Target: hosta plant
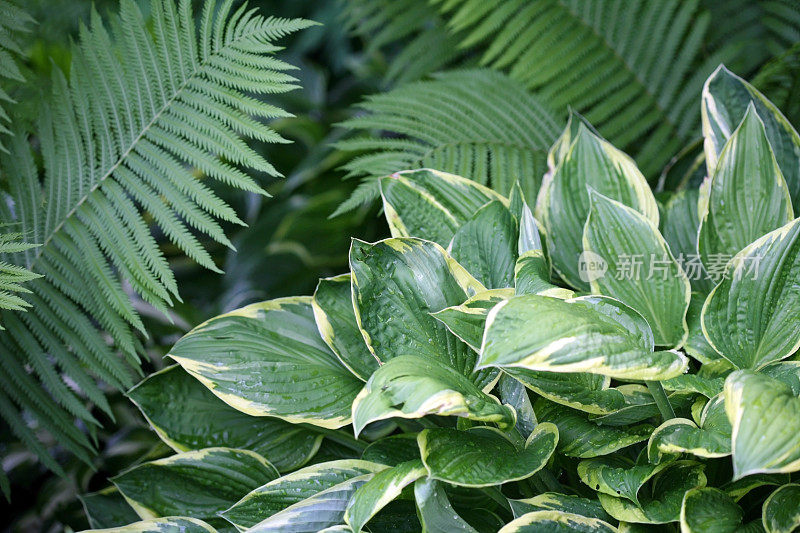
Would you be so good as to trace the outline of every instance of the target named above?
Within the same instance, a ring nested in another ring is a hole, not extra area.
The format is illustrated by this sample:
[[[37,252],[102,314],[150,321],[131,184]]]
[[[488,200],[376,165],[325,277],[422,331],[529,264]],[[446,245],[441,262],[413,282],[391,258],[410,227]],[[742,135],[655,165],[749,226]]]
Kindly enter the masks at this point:
[[[84,497],[94,527],[118,526],[142,518],[126,531],[433,531],[722,531],[790,532],[800,524],[800,394],[800,219],[795,218],[800,188],[800,138],[777,109],[744,81],[720,67],[707,82],[701,99],[708,178],[700,190],[685,189],[659,203],[633,160],[599,136],[583,118],[574,114],[550,154],[538,199],[528,198],[515,186],[507,198],[469,179],[428,169],[398,172],[380,180],[383,209],[393,237],[374,243],[352,240],[348,273],[319,281],[315,294],[257,303],[208,320],[179,340],[168,355],[176,364],[147,378],[128,393],[161,438],[177,452],[172,456],[138,464],[112,479],[115,487]]]

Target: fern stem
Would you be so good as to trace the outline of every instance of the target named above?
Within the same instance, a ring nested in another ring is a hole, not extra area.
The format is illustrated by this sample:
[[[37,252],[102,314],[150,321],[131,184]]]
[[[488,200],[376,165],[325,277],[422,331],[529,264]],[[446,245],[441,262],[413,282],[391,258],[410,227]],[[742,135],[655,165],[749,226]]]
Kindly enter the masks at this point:
[[[672,407],[661,383],[657,381],[644,381],[647,387],[654,399],[664,421],[671,419],[676,417],[674,410]]]

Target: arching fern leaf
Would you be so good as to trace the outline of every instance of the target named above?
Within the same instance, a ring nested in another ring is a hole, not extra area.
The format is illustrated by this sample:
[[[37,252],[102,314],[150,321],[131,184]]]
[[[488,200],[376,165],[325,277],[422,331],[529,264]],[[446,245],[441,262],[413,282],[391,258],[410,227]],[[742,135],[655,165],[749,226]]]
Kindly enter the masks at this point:
[[[31,306],[20,294],[30,294],[29,290],[24,287],[23,283],[42,277],[22,267],[11,263],[4,259],[32,248],[36,246],[22,241],[22,234],[16,232],[0,233],[0,309],[22,311]],[[9,226],[0,224],[0,231]],[[0,330],[5,329],[0,321]]]
[[[7,0],[0,0],[0,82],[4,78],[19,81],[25,81],[15,60],[15,56],[24,54],[20,39],[21,34],[28,32],[33,20],[27,13],[16,5]],[[0,104],[0,135],[9,134],[10,130],[5,125],[9,120],[9,116],[6,110]],[[0,103],[13,102],[7,91],[0,87]],[[0,139],[0,151],[6,150]]]
[[[362,153],[344,166],[351,176],[367,177],[349,200],[338,209],[338,214],[376,197],[379,193],[376,178],[402,169],[428,167],[470,177],[506,194],[518,178],[529,197],[534,198],[546,166],[547,151],[561,131],[561,125],[552,112],[518,83],[501,73],[489,70],[466,70],[435,75],[433,80],[407,84],[386,93],[369,97],[360,107],[367,112],[344,122],[341,126],[359,132],[352,138],[338,143],[337,148]]]
[[[44,169],[40,174],[26,135],[14,135],[10,155],[2,159],[15,221],[27,239],[40,245],[15,255],[16,263],[44,276],[29,283],[31,312],[1,314],[7,330],[0,335],[4,372],[0,373],[0,412],[15,433],[53,469],[58,469],[23,418],[30,417],[62,446],[88,461],[95,419],[89,410],[91,403],[111,415],[110,409],[92,374],[119,390],[129,387],[138,368],[140,341],[134,331],[145,332],[131,298],[141,298],[163,312],[179,297],[175,280],[145,219],[145,214],[178,248],[207,268],[217,268],[194,234],[201,231],[220,243],[230,245],[218,221],[241,223],[235,212],[203,182],[214,179],[241,190],[263,193],[262,189],[242,168],[277,176],[276,170],[244,141],[243,137],[268,142],[286,142],[263,122],[287,113],[252,96],[291,90],[295,79],[285,72],[292,67],[274,57],[276,39],[311,25],[309,21],[266,18],[243,5],[232,11],[232,1],[207,0],[197,25],[189,0],[151,0],[151,31],[133,0],[123,0],[109,32],[95,12],[88,27],[81,27],[68,76],[55,73],[51,103],[42,114],[36,136]],[[85,421],[89,436],[74,423],[74,417]]]

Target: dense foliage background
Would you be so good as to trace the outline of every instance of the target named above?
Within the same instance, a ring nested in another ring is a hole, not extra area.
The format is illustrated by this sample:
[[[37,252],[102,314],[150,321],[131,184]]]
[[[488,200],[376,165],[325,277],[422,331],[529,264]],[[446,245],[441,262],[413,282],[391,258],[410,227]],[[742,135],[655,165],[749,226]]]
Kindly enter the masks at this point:
[[[570,107],[584,115],[603,136],[633,157],[657,193],[665,194],[702,179],[699,94],[704,81],[721,61],[764,92],[797,128],[800,121],[800,7],[792,0],[586,2],[582,0],[555,0],[486,2],[481,0],[306,0],[289,2],[261,0],[248,3],[262,15],[306,19],[321,23],[278,40],[280,59],[294,66],[299,90],[259,97],[295,116],[271,119],[268,125],[292,144],[248,143],[284,177],[249,171],[271,198],[209,183],[248,226],[220,223],[236,251],[205,234],[196,235],[224,275],[199,266],[156,228],[155,238],[174,272],[182,301],[176,300],[166,316],[126,286],[147,337],[137,333],[144,375],[164,367],[162,357],[181,335],[208,318],[255,301],[313,291],[318,278],[346,272],[350,236],[373,242],[389,234],[375,201],[378,177],[397,170],[427,166],[481,180],[505,195],[518,178],[527,196],[534,198],[546,169],[546,153],[564,127]],[[101,425],[96,431],[79,422],[79,430],[89,434],[97,453],[82,461],[32,418],[25,419],[65,474],[53,475],[16,433],[8,416],[0,425],[0,458],[10,481],[11,502],[0,502],[0,527],[23,531],[88,527],[78,496],[106,486],[106,480],[139,459],[165,456],[171,451],[150,431],[138,411],[120,391],[103,384],[110,405],[106,412],[85,402]],[[51,102],[54,68],[69,72],[76,50],[71,43],[82,38],[82,24],[90,24],[92,4],[82,0],[55,2],[37,0],[18,4],[31,18],[12,31],[17,50],[4,45],[0,65],[17,65],[20,72],[0,78],[0,86],[14,101],[1,102],[13,134],[0,137],[3,147],[30,140],[36,165],[47,159],[37,123],[47,102],[59,110],[60,102]],[[5,156],[0,178],[2,195],[12,194],[21,166]],[[101,18],[108,20],[121,9],[118,2],[106,0],[93,3]],[[140,2],[146,17],[151,15],[148,2]],[[204,3],[194,2],[197,15]]]

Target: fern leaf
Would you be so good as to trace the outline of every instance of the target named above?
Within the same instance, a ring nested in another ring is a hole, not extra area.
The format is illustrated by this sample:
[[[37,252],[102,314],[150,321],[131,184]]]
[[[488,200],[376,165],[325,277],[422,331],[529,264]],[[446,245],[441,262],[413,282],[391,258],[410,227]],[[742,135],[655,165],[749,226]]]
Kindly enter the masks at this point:
[[[20,38],[22,34],[29,32],[33,19],[22,9],[8,0],[1,0],[0,5],[0,82],[7,80],[24,81],[24,78],[17,64],[15,56],[25,55]],[[9,134],[10,130],[4,125],[10,121],[8,112],[0,104],[0,135]],[[7,91],[0,87],[0,102],[14,102]],[[0,151],[6,151],[5,145],[0,140]]]

